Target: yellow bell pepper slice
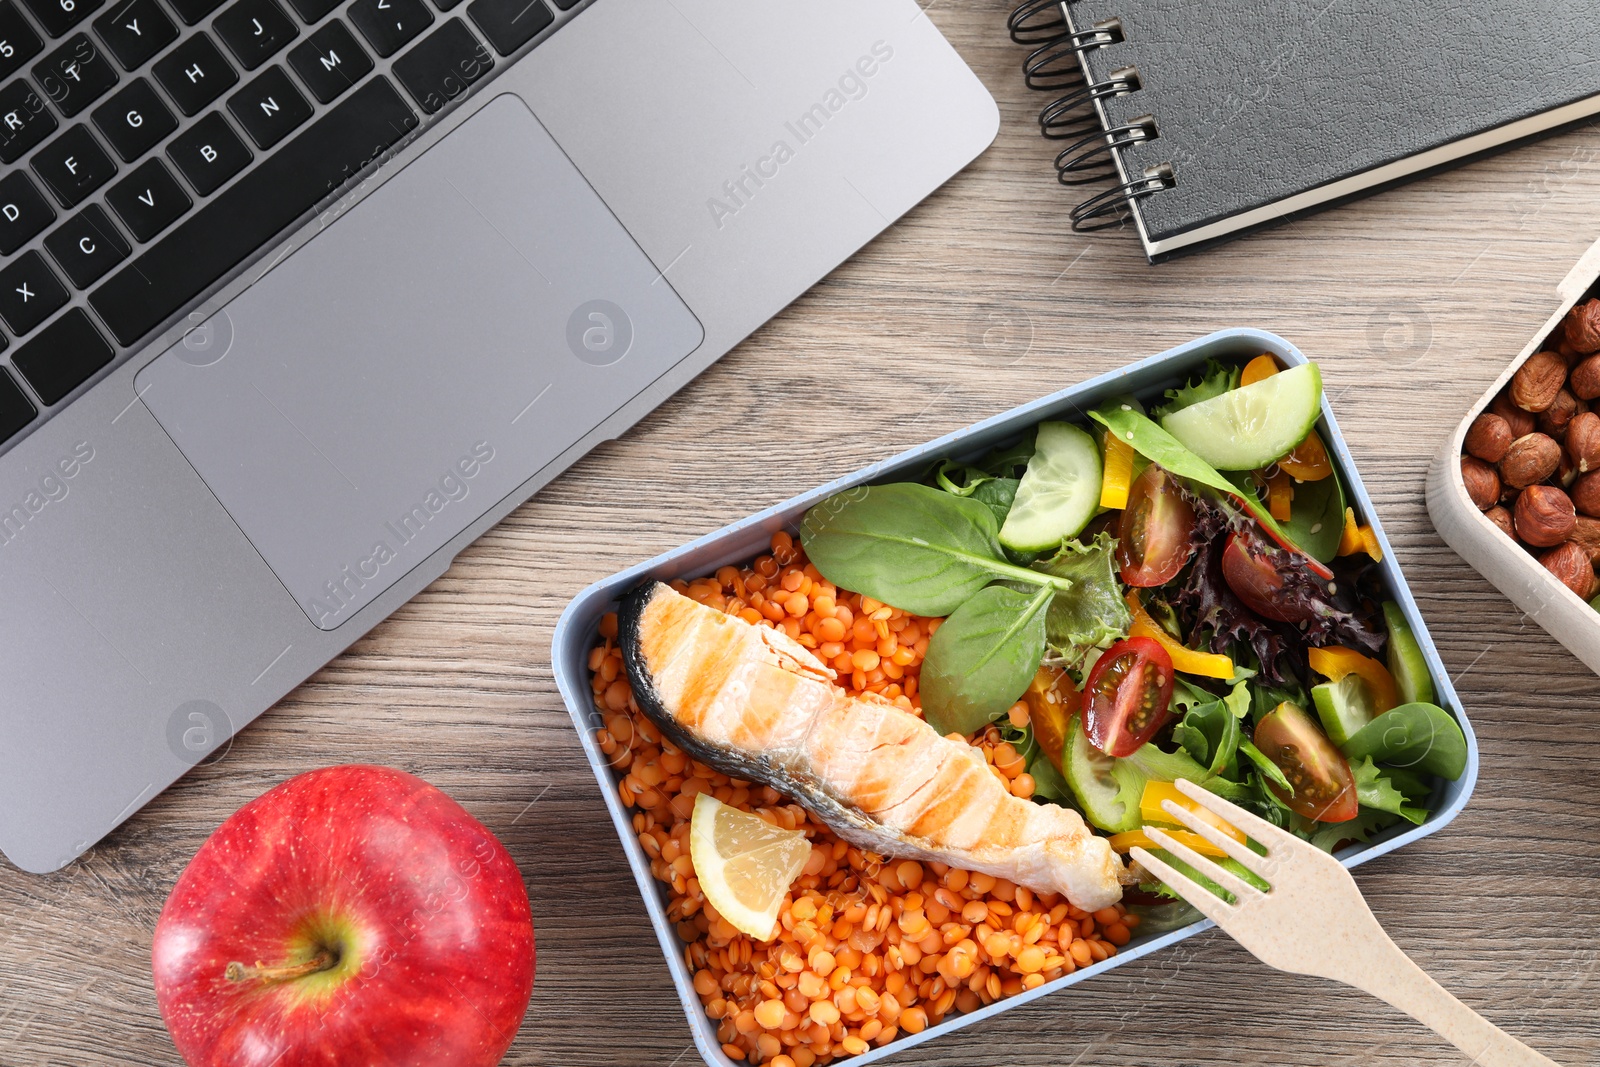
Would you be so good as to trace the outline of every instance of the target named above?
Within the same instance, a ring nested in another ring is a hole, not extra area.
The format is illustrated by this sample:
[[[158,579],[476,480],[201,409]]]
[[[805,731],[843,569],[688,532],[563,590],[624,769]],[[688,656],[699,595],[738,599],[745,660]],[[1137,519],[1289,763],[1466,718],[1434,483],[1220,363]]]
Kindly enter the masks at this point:
[[[1292,477],[1281,469],[1267,480],[1267,496],[1268,510],[1274,520],[1287,523],[1291,518],[1293,492]]]
[[[1108,432],[1104,435],[1104,452],[1100,508],[1118,510],[1126,508],[1130,491],[1135,452],[1131,445]]]
[[[1171,824],[1175,818],[1162,807],[1162,801],[1169,800],[1230,837],[1242,843],[1247,841],[1246,835],[1222,818],[1180,792],[1173,783],[1152,780],[1146,783],[1141,799],[1141,815],[1146,823]]]
[[[1381,561],[1383,557],[1382,550],[1370,525],[1357,525],[1353,508],[1347,507],[1345,515],[1345,523],[1337,553],[1340,558],[1364,551],[1375,561]]]
[[[1242,387],[1250,385],[1279,373],[1280,368],[1274,356],[1268,353],[1263,353],[1250,361],[1244,368],[1241,374],[1240,385]]]
[[[1382,714],[1399,705],[1398,687],[1392,675],[1384,664],[1352,649],[1340,646],[1308,649],[1309,664],[1314,671],[1336,683],[1350,674],[1355,674],[1365,682],[1373,699],[1374,715]]]
[[[1109,842],[1114,851],[1125,854],[1135,847],[1142,847],[1148,850],[1157,850],[1163,847],[1152,840],[1143,828],[1116,834],[1109,838]],[[1225,857],[1226,853],[1208,840],[1190,831],[1169,829],[1165,832],[1178,843],[1187,845],[1201,855],[1216,857]]]
[[[1129,592],[1125,598],[1133,618],[1129,636],[1152,638],[1167,652],[1175,670],[1182,673],[1225,680],[1233,679],[1236,670],[1231,659],[1223,655],[1197,651],[1180,644],[1147,613],[1135,593]]]

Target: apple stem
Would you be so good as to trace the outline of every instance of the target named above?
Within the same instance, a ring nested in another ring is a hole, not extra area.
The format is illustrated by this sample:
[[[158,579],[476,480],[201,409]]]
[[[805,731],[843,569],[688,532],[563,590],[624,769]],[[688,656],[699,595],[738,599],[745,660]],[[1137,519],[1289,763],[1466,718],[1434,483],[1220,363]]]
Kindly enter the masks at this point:
[[[230,962],[225,969],[225,977],[231,982],[242,982],[254,979],[271,982],[292,980],[330,969],[337,961],[336,955],[325,947],[310,959],[299,964],[287,964],[268,967],[258,960],[253,967],[239,962]]]

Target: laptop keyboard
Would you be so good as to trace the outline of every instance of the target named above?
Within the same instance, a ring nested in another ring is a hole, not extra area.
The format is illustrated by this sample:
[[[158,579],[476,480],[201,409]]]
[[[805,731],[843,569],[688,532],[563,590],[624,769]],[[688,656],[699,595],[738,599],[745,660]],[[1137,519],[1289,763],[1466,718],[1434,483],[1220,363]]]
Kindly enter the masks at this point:
[[[21,438],[136,344],[468,90],[576,10],[579,0],[37,0],[0,0],[0,335],[0,451]]]

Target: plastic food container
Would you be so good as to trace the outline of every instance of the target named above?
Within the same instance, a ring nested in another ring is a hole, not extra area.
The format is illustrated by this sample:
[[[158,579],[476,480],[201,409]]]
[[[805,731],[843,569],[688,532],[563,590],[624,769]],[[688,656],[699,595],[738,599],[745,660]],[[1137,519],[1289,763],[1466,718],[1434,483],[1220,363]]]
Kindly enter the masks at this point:
[[[860,484],[918,477],[932,460],[945,457],[972,458],[1017,439],[1025,428],[1045,418],[1085,421],[1087,411],[1109,397],[1130,392],[1147,400],[1197,374],[1208,357],[1247,357],[1270,351],[1290,366],[1308,362],[1297,348],[1275,335],[1249,328],[1219,332],[1019,407],[851,474],[595,584],[573,599],[556,626],[553,641],[554,672],[639,887],[701,1055],[712,1067],[738,1067],[724,1052],[694,990],[674,926],[666,917],[667,892],[650,874],[648,858],[632,830],[630,813],[618,799],[618,780],[593,739],[601,721],[592,700],[587,661],[603,614],[615,609],[617,598],[645,579],[695,578],[766,552],[771,535],[780,530],[796,531],[806,510],[835,493]],[[1389,546],[1326,401],[1318,428],[1349,488],[1352,505],[1373,528],[1383,549],[1382,574],[1420,642],[1441,704],[1459,720],[1468,742],[1468,767],[1458,781],[1443,783],[1432,802],[1433,815],[1421,827],[1395,826],[1367,845],[1353,846],[1340,855],[1347,867],[1364,862],[1439,830],[1464,808],[1476,781],[1479,755],[1475,738]],[[938,1025],[841,1062],[862,1066],[1082,981],[1212,927],[1208,919],[1177,930],[1136,939],[1109,959],[967,1014],[949,1017]]]
[[[1572,307],[1594,293],[1600,274],[1600,242],[1595,242],[1557,288],[1560,302],[1550,319],[1474,405],[1442,447],[1430,469],[1425,489],[1429,514],[1440,535],[1464,559],[1593,671],[1600,673],[1600,614],[1553,576],[1533,556],[1511,540],[1475,507],[1466,490],[1459,465],[1465,436],[1473,420],[1486,409],[1520,367],[1538,350]]]

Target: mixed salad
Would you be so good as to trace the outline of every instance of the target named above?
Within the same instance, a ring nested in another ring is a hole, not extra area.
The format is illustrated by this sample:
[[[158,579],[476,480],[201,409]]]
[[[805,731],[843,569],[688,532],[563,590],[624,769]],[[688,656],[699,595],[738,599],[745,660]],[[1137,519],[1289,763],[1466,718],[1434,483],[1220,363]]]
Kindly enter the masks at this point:
[[[1155,824],[1251,881],[1253,877],[1200,836],[1172,829],[1161,802],[1170,799],[1208,817],[1170,784],[1188,778],[1330,851],[1403,821],[1422,823],[1438,778],[1457,779],[1467,766],[1467,742],[1455,719],[1441,708],[1417,639],[1382,585],[1377,538],[1357,521],[1340,474],[1316,430],[1323,388],[1314,362],[1284,370],[1269,353],[1240,366],[1212,360],[1201,377],[1167,393],[1151,410],[1127,396],[1090,411],[1088,423],[1042,422],[1019,441],[972,462],[942,461],[921,480],[853,489],[812,508],[801,529],[805,552],[827,580],[911,613],[947,617],[929,643],[921,674],[922,714],[942,732],[969,736],[996,723],[1026,760],[1037,800],[1073,806],[1120,851],[1152,845],[1143,828]]]

